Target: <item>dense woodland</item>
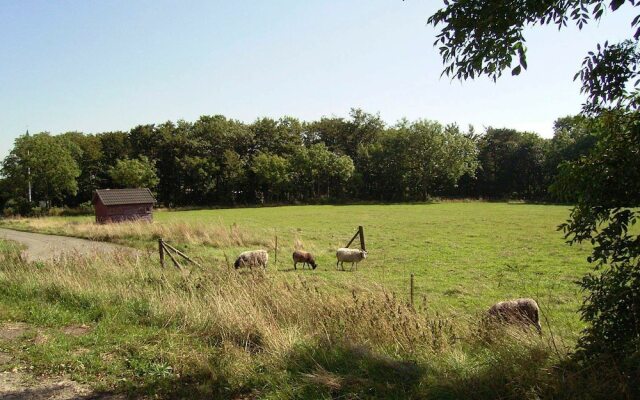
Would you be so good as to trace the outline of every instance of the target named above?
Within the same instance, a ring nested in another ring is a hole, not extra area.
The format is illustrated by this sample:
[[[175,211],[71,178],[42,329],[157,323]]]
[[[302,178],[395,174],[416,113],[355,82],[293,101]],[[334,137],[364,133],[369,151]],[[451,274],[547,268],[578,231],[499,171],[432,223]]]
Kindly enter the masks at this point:
[[[428,120],[401,120],[389,126],[377,115],[352,108],[349,118],[326,117],[307,123],[287,116],[279,119],[261,118],[250,124],[218,115],[201,117],[195,122],[179,121],[137,126],[127,132],[118,131],[93,134],[70,132],[54,136],[46,133],[19,136],[11,153],[3,160],[0,205],[4,205],[5,213],[28,212],[27,195],[28,179],[32,182],[32,203],[74,207],[90,201],[94,189],[147,186],[154,190],[160,203],[167,206],[191,206],[362,201],[423,201],[435,197],[454,197],[559,201],[548,192],[561,163],[575,159],[587,153],[597,140],[597,123],[582,116],[560,118],[555,122],[553,139],[545,139],[535,133],[506,129],[488,128],[482,133]]]

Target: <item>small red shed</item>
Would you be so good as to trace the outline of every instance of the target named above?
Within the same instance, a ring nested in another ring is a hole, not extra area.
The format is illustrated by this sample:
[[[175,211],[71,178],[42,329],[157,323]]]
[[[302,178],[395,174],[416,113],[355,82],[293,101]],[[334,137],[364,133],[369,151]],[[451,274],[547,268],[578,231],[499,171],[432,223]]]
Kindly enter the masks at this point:
[[[95,210],[96,222],[100,223],[119,222],[123,221],[142,220],[152,221],[153,206],[156,201],[149,189],[145,188],[140,188],[136,189],[102,189],[96,190],[93,196],[93,202]]]

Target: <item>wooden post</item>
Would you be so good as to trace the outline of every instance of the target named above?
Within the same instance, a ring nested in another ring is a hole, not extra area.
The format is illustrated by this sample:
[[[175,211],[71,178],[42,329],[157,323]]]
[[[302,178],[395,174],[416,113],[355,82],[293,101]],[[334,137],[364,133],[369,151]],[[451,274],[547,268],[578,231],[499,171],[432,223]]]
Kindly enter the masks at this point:
[[[170,250],[172,250],[179,255],[188,261],[199,267],[201,267],[202,266],[195,261],[190,258],[185,254],[179,250],[165,242],[163,242],[164,246],[165,246]]]
[[[412,272],[410,275],[410,304],[412,308],[414,304],[414,275]]]
[[[363,226],[359,226],[358,229],[358,233],[359,233],[361,249],[366,251],[365,242],[365,240]]]
[[[164,258],[164,252],[163,239],[158,239],[159,252],[160,262],[161,267],[165,267]]]
[[[349,248],[349,247],[356,238],[357,237],[358,237],[360,233],[359,229],[352,238],[347,244],[345,247],[348,248]]]
[[[278,265],[277,264],[278,248],[278,237],[276,233],[275,238],[275,257],[274,264]]]

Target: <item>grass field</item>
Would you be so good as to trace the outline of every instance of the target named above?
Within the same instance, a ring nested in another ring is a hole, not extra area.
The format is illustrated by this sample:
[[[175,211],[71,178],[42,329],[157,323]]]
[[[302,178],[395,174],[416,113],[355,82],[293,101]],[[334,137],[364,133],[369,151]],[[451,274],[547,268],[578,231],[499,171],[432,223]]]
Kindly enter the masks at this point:
[[[568,207],[496,203],[444,203],[409,205],[302,206],[292,207],[156,212],[154,224],[133,223],[99,226],[86,217],[3,220],[1,226],[113,241],[148,250],[140,260],[120,258],[105,260],[66,259],[54,264],[24,264],[15,248],[0,244],[0,319],[27,322],[32,328],[23,341],[3,347],[42,373],[65,373],[99,387],[137,394],[158,394],[162,396],[293,398],[532,398],[581,393],[584,384],[553,378],[557,365],[573,345],[582,325],[576,312],[582,297],[574,281],[585,273],[588,248],[566,246],[556,226],[568,216]],[[524,296],[537,298],[543,310],[543,336],[517,330],[492,333],[479,326],[480,314],[498,300]],[[205,268],[186,275],[171,268],[160,270],[155,250],[160,236],[201,260]],[[350,239],[359,224],[364,226],[369,256],[355,272],[335,271],[335,250]],[[242,249],[269,248],[272,264],[266,272],[235,271],[226,266]],[[302,247],[317,254],[319,269],[293,272],[290,254],[294,247]],[[407,306],[409,274],[415,273],[417,308]],[[86,336],[70,337],[59,332],[82,323],[92,329]],[[278,264],[274,263],[275,235],[279,245]],[[36,346],[40,333],[51,339]]]
[[[469,314],[482,310],[500,299],[526,296],[536,298],[545,310],[553,329],[557,330],[561,338],[572,342],[581,327],[576,311],[581,299],[580,292],[574,282],[588,270],[586,259],[589,249],[566,245],[556,227],[568,217],[568,207],[560,206],[495,203],[444,203],[440,204],[392,205],[313,206],[156,212],[154,225],[132,224],[101,226],[93,224],[91,217],[54,217],[35,220],[4,220],[2,226],[113,241],[141,248],[156,249],[155,239],[161,236],[187,252],[215,266],[225,262],[225,253],[231,262],[240,251],[255,248],[269,248],[273,269],[283,273],[293,273],[290,254],[296,245],[314,253],[320,266],[317,270],[303,272],[309,276],[339,285],[350,285],[363,280],[380,283],[401,296],[408,296],[410,274],[415,273],[416,301],[426,302],[431,309],[449,313]],[[368,256],[357,272],[337,272],[335,266],[335,249],[345,245],[359,225],[364,225]],[[273,265],[276,234],[279,242],[278,265]]]

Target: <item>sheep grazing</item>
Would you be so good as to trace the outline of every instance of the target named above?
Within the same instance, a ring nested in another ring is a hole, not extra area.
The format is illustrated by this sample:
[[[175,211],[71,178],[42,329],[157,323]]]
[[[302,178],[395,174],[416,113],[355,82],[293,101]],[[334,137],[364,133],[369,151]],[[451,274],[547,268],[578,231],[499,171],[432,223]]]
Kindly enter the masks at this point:
[[[298,270],[297,269],[297,263],[302,263],[302,267],[304,270],[305,265],[309,264],[311,268],[315,270],[317,267],[314,257],[311,253],[299,250],[293,252],[292,256],[294,264],[294,269]]]
[[[351,269],[353,269],[355,264],[356,269],[359,262],[366,258],[367,254],[365,250],[345,248],[339,248],[336,253],[337,260],[336,267],[337,270],[339,265],[344,270],[343,262],[351,262],[352,264]]]
[[[534,325],[539,332],[541,332],[541,326],[539,322],[539,307],[535,300],[528,298],[521,298],[497,303],[490,308],[488,312],[490,316],[494,317],[502,322],[525,325]]]
[[[233,265],[236,269],[247,266],[250,268],[261,266],[266,268],[268,263],[268,255],[267,251],[263,250],[256,250],[252,251],[246,251],[240,254]]]

